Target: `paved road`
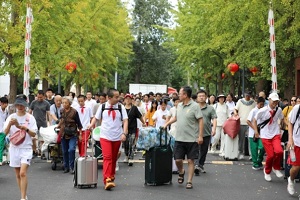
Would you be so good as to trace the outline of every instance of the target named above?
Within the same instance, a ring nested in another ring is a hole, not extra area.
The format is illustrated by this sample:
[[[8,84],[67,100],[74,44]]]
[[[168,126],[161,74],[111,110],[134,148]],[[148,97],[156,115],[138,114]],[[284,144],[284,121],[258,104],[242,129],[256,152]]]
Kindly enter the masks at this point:
[[[206,173],[194,178],[193,183],[195,189],[189,190],[185,189],[185,185],[179,185],[177,182],[177,175],[173,175],[173,181],[171,185],[157,186],[144,186],[144,162],[135,163],[133,167],[129,167],[124,163],[120,163],[120,170],[116,176],[116,181],[117,187],[110,191],[105,191],[103,188],[101,163],[99,166],[99,176],[98,187],[94,189],[80,189],[74,188],[72,182],[73,176],[69,174],[63,174],[61,170],[52,171],[49,163],[36,158],[29,169],[29,181],[28,194],[29,200],[51,200],[55,199],[66,200],[108,200],[106,199],[116,200],[120,199],[125,200],[178,200],[184,199],[191,200],[195,199],[208,200],[229,200],[233,199],[244,200],[281,200],[298,199],[299,192],[293,197],[289,196],[286,190],[287,181],[276,177],[272,174],[273,182],[265,182],[262,171],[255,171],[251,169],[250,162],[220,162],[223,160],[215,155],[209,154],[207,160],[207,164],[205,165]],[[14,176],[14,171],[6,165],[0,167],[0,200],[15,200],[19,199],[19,194]],[[300,191],[299,184],[296,184],[296,190]],[[187,164],[185,168],[187,171]]]

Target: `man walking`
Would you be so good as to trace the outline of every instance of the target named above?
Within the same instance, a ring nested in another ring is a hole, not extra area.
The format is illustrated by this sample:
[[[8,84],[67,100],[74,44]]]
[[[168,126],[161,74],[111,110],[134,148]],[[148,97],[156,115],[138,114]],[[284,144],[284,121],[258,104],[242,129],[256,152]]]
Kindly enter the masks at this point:
[[[198,159],[195,160],[195,168],[194,172],[196,176],[199,176],[199,172],[205,173],[204,166],[204,165],[206,158],[207,153],[211,139],[211,136],[214,136],[216,132],[217,118],[216,112],[214,108],[206,103],[207,95],[206,91],[205,90],[201,90],[197,92],[197,101],[201,109],[202,114],[203,116],[204,132],[203,139],[203,143],[199,145],[199,155]]]
[[[254,132],[255,133],[254,137],[259,138],[259,134],[266,153],[267,154],[265,167],[264,170],[264,177],[266,181],[271,181],[272,179],[270,174],[272,170],[278,178],[284,177],[280,171],[281,165],[281,161],[283,154],[283,150],[281,146],[281,136],[280,127],[277,120],[282,120],[283,116],[281,108],[277,106],[279,102],[279,97],[277,93],[271,93],[269,96],[269,105],[264,107],[259,110],[253,120],[253,124]],[[266,124],[261,129],[259,133],[257,127],[258,124]]]
[[[103,158],[103,181],[105,186],[105,190],[109,190],[116,186],[114,182],[115,178],[115,174],[116,164],[118,154],[121,143],[125,141],[128,133],[128,118],[127,113],[124,106],[118,103],[119,101],[119,91],[115,89],[112,89],[108,91],[107,97],[108,95],[108,100],[105,104],[104,110],[102,110],[102,106],[99,106],[97,112],[91,122],[87,129],[89,129],[94,126],[97,120],[102,120],[101,127],[100,143],[102,148]],[[123,123],[123,128],[121,127]],[[121,109],[118,108],[121,107]]]
[[[188,163],[188,177],[186,187],[186,189],[193,189],[192,180],[194,172],[194,160],[198,158],[199,151],[198,144],[203,144],[203,116],[200,108],[198,104],[191,99],[192,94],[192,90],[190,86],[185,86],[180,89],[179,96],[181,103],[178,104],[177,111],[176,115],[169,120],[164,126],[165,129],[171,124],[175,122],[177,123],[177,127],[176,131],[174,151],[174,156],[179,173],[178,180],[178,184],[183,184],[184,180],[185,171],[183,167],[183,160],[185,159],[185,155],[187,155]]]
[[[40,134],[39,131],[40,127],[47,127],[47,118],[50,119],[50,105],[45,99],[44,92],[41,90],[39,90],[37,95],[37,99],[31,102],[29,109],[29,113],[33,115],[36,120],[38,129],[37,135],[38,137],[39,149],[43,143],[43,139]],[[36,142],[34,138],[33,141],[33,151],[36,151]],[[41,154],[41,159],[46,160],[46,158],[44,154],[42,156]]]

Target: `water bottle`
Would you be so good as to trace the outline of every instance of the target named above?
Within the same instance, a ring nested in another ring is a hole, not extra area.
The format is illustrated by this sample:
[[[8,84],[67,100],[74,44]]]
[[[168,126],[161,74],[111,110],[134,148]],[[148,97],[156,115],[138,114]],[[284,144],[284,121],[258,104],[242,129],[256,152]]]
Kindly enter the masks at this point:
[[[290,147],[290,157],[292,162],[295,162],[296,161],[295,150],[294,152],[294,147]]]

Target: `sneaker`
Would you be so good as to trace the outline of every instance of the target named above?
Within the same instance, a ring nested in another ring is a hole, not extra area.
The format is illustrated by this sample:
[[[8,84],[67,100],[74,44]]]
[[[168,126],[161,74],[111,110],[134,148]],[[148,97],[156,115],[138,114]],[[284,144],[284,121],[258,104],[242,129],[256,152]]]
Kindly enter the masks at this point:
[[[41,159],[42,160],[47,160],[46,156],[44,155],[46,154],[42,154]]]
[[[220,157],[224,157],[226,155],[224,153],[220,153],[219,155]]]
[[[194,170],[195,176],[199,176],[200,174],[200,169],[198,165],[196,165]]]
[[[275,173],[278,178],[282,178],[283,176],[283,174],[279,171],[281,170],[275,170],[273,167],[272,171]]]
[[[115,184],[112,179],[108,178],[106,180],[105,188],[103,189],[108,190],[109,190],[114,187],[115,187]]]
[[[261,167],[258,167],[252,166],[252,169],[257,171],[261,169]]]
[[[270,174],[266,174],[265,169],[264,170],[264,177],[266,181],[270,182],[272,179]]]
[[[3,164],[3,162],[0,162],[0,166],[4,165]]]
[[[70,169],[70,174],[74,174],[76,172],[72,169]]]
[[[244,155],[242,154],[240,154],[238,158],[238,160],[243,160],[244,159]]]
[[[133,166],[133,160],[129,159],[128,162],[128,166]]]
[[[249,161],[252,161],[252,156],[249,156]]]
[[[116,166],[115,171],[119,171],[119,166],[118,162],[116,162]]]
[[[290,195],[294,195],[295,193],[295,187],[294,189],[295,179],[293,182],[289,176],[288,181],[287,190]]]
[[[128,163],[128,157],[126,156],[123,161],[124,163]]]
[[[206,173],[206,171],[205,171],[203,166],[200,165],[199,168],[201,173]]]

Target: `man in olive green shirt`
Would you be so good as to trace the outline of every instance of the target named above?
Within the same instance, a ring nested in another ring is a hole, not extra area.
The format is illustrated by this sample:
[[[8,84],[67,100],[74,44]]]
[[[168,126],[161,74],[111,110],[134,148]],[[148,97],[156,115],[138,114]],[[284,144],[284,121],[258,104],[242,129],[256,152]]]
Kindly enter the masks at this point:
[[[211,139],[211,136],[214,136],[216,131],[217,120],[217,116],[214,108],[206,103],[207,96],[207,92],[204,90],[199,90],[197,93],[197,101],[201,110],[203,117],[204,126],[203,143],[199,145],[199,155],[198,159],[195,160],[195,169],[194,171],[196,176],[198,176],[200,172],[205,173],[204,166],[203,168],[206,158],[206,157]]]
[[[174,156],[179,173],[178,179],[178,183],[181,184],[184,182],[184,177],[185,171],[183,167],[183,160],[185,159],[185,155],[187,155],[188,165],[188,178],[186,186],[186,189],[193,189],[192,180],[194,173],[194,159],[198,159],[198,144],[202,144],[203,140],[203,119],[201,110],[198,104],[191,99],[192,89],[187,86],[180,89],[179,96],[181,103],[178,104],[177,109],[176,115],[169,120],[164,126],[164,128],[175,122],[176,122],[175,144],[174,149]]]

